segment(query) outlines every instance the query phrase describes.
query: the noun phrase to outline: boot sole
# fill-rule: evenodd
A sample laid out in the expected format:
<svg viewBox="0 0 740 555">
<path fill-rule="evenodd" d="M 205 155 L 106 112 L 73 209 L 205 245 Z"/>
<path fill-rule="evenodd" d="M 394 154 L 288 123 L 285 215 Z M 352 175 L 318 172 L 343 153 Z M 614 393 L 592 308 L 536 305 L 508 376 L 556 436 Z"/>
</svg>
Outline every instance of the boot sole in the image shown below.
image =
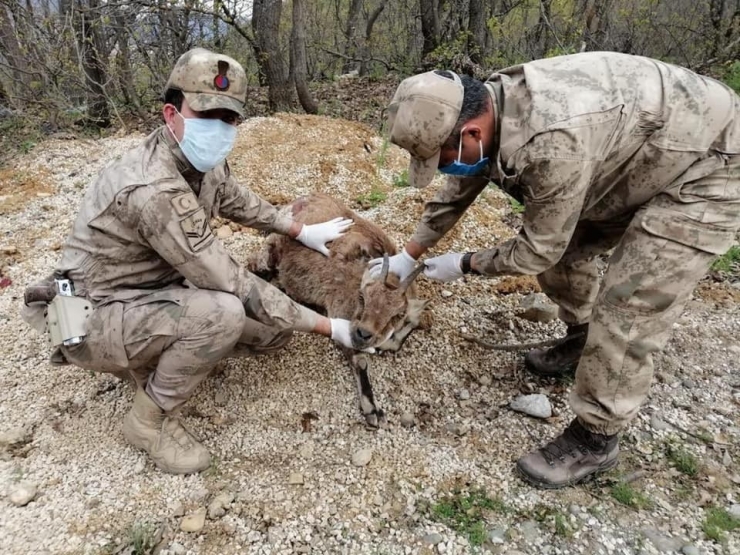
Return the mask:
<svg viewBox="0 0 740 555">
<path fill-rule="evenodd" d="M 576 372 L 577 363 L 565 367 L 556 372 L 543 372 L 528 360 L 525 357 L 525 366 L 530 373 L 538 377 L 545 378 L 553 378 L 574 377 Z"/>
<path fill-rule="evenodd" d="M 554 484 L 538 480 L 523 471 L 517 463 L 516 468 L 520 477 L 530 484 L 539 488 L 550 490 L 561 489 L 585 483 L 591 481 L 597 476 L 616 467 L 620 461 L 618 457 L 594 471 L 576 480 L 574 480 L 560 484 Z"/>
</svg>

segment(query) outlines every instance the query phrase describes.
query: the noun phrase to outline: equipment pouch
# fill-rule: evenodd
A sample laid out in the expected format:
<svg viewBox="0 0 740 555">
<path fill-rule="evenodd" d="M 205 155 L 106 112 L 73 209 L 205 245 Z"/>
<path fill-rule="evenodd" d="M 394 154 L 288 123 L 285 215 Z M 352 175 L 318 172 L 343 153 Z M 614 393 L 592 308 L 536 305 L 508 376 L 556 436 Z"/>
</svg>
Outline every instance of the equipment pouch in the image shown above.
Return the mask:
<svg viewBox="0 0 740 555">
<path fill-rule="evenodd" d="M 52 347 L 56 347 L 62 344 L 66 346 L 74 346 L 83 342 L 86 334 L 86 320 L 92 313 L 92 304 L 84 298 L 72 296 L 56 295 L 48 305 L 47 320 Z"/>
</svg>

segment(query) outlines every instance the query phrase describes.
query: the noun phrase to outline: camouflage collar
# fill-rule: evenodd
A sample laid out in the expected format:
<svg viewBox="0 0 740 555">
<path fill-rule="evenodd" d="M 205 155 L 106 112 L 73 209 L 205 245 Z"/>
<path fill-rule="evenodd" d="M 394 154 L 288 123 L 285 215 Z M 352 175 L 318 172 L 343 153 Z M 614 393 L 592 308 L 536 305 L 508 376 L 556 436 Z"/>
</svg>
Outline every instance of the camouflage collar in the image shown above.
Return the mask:
<svg viewBox="0 0 740 555">
<path fill-rule="evenodd" d="M 200 182 L 204 174 L 195 169 L 186 158 L 167 126 L 163 125 L 160 130 L 160 138 L 166 146 L 175 159 L 177 168 L 179 172 L 197 194 L 200 187 Z"/>
</svg>

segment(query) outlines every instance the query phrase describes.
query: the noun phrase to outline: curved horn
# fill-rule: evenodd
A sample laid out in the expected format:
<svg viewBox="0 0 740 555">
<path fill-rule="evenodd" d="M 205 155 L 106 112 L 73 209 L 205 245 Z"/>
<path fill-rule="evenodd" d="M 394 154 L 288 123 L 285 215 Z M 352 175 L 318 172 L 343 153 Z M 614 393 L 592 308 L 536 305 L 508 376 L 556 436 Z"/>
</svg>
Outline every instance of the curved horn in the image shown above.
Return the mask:
<svg viewBox="0 0 740 555">
<path fill-rule="evenodd" d="M 380 278 L 381 282 L 385 283 L 386 281 L 389 270 L 389 256 L 386 252 L 383 255 L 383 262 L 381 270 Z"/>
<path fill-rule="evenodd" d="M 418 275 L 422 273 L 426 266 L 423 262 L 417 266 L 401 283 L 398 288 L 405 291 L 418 276 Z"/>
</svg>

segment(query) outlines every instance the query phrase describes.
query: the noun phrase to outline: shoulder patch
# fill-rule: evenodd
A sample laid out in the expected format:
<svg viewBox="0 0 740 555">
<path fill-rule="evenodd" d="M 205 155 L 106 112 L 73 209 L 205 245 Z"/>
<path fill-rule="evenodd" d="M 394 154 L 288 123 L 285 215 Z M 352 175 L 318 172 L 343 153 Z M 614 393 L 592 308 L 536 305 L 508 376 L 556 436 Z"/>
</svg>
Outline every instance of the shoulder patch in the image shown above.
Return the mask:
<svg viewBox="0 0 740 555">
<path fill-rule="evenodd" d="M 208 245 L 213 237 L 204 208 L 200 207 L 198 210 L 180 221 L 181 226 L 189 245 L 193 252 L 196 252 Z"/>
<path fill-rule="evenodd" d="M 177 215 L 181 216 L 194 211 L 199 207 L 198 201 L 194 194 L 190 192 L 186 192 L 173 197 L 170 201 Z"/>
</svg>

